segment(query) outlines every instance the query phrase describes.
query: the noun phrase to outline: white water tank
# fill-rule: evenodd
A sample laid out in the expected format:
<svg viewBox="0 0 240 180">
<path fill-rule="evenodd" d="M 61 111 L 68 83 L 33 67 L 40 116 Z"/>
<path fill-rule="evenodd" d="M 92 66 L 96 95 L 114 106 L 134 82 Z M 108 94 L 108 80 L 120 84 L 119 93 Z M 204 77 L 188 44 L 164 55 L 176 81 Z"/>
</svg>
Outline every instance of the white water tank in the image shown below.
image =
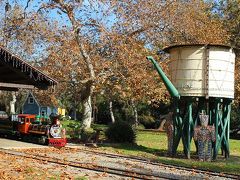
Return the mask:
<svg viewBox="0 0 240 180">
<path fill-rule="evenodd" d="M 183 45 L 171 46 L 163 50 L 170 54 L 170 61 L 169 65 L 170 79 L 176 88 L 179 92 L 181 96 L 189 96 L 204 97 L 208 98 L 211 97 L 215 97 L 234 98 L 234 78 L 235 58 L 235 54 L 232 48 L 228 46 L 220 45 L 206 45 L 199 44 L 195 45 Z"/>
</svg>

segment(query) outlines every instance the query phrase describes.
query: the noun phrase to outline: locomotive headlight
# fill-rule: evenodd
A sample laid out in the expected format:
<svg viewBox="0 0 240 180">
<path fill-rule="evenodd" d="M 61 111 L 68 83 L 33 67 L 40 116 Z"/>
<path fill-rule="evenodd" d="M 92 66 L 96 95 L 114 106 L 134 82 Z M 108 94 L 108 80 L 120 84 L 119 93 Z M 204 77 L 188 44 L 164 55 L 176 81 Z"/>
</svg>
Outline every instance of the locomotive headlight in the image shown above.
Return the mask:
<svg viewBox="0 0 240 180">
<path fill-rule="evenodd" d="M 50 133 L 52 137 L 57 138 L 61 138 L 61 129 L 59 125 L 52 125 L 50 129 Z"/>
</svg>

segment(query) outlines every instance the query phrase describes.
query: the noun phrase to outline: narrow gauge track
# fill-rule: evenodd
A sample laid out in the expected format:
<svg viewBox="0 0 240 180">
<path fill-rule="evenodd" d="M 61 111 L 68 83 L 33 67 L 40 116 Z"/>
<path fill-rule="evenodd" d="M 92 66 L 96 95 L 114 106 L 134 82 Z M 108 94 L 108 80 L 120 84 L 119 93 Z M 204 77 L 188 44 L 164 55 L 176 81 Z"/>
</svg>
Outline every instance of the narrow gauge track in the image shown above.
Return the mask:
<svg viewBox="0 0 240 180">
<path fill-rule="evenodd" d="M 154 175 L 145 173 L 126 170 L 116 168 L 112 168 L 96 165 L 89 163 L 83 163 L 66 160 L 61 159 L 52 157 L 50 157 L 39 155 L 30 154 L 17 151 L 0 148 L 0 152 L 10 155 L 27 158 L 41 161 L 45 161 L 51 163 L 62 165 L 64 165 L 76 168 L 83 169 L 92 170 L 98 172 L 103 172 L 114 175 L 118 175 L 118 176 L 134 178 L 141 179 L 153 180 L 157 179 L 166 178 L 166 176 Z M 170 178 L 168 177 L 167 177 L 168 179 Z"/>
<path fill-rule="evenodd" d="M 145 163 L 153 165 L 162 166 L 169 168 L 174 168 L 179 170 L 192 171 L 194 170 L 195 173 L 200 173 L 209 175 L 214 176 L 216 176 L 224 178 L 236 179 L 240 179 L 240 175 L 231 174 L 225 173 L 219 173 L 207 170 L 194 169 L 190 168 L 173 165 L 167 165 L 169 164 L 155 162 L 151 160 L 138 157 L 134 156 L 118 155 L 120 154 L 107 153 L 94 150 L 90 150 L 85 148 L 78 148 L 80 147 L 76 148 L 79 149 L 83 152 L 92 154 L 97 155 L 103 155 L 110 158 L 123 158 L 127 160 L 133 160 L 139 162 Z M 65 147 L 65 149 L 73 149 L 76 147 Z"/>
</svg>

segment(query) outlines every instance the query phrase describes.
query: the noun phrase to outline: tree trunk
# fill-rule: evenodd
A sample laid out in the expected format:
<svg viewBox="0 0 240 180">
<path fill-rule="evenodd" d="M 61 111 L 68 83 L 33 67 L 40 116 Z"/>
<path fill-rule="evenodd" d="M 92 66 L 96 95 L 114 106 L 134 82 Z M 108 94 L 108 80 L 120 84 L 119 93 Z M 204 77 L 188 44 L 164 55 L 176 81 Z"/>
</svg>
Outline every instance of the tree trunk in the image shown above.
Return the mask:
<svg viewBox="0 0 240 180">
<path fill-rule="evenodd" d="M 110 101 L 109 104 L 110 115 L 111 117 L 112 123 L 115 123 L 115 119 L 112 107 L 112 101 Z"/>
<path fill-rule="evenodd" d="M 137 127 L 139 123 L 138 120 L 138 115 L 137 108 L 132 100 L 133 114 L 134 112 L 134 119 L 135 127 Z"/>
<path fill-rule="evenodd" d="M 16 96 L 13 92 L 12 95 L 12 101 L 10 101 L 10 114 L 15 114 L 16 113 L 15 110 Z"/>
<path fill-rule="evenodd" d="M 80 54 L 83 58 L 86 64 L 88 70 L 90 74 L 91 81 L 92 81 L 89 89 L 88 96 L 83 102 L 83 108 L 84 114 L 82 127 L 83 129 L 90 128 L 92 120 L 92 111 L 91 96 L 95 87 L 94 88 L 93 82 L 95 79 L 95 74 L 94 69 L 91 58 L 90 57 L 87 51 L 84 46 L 84 42 L 83 38 L 81 38 L 79 33 L 81 26 L 82 25 L 78 23 L 74 15 L 73 8 L 72 6 L 68 6 L 63 3 L 61 2 L 63 1 L 54 1 L 61 6 L 60 10 L 65 10 L 62 12 L 66 13 L 72 25 L 73 30 L 75 38 L 79 48 Z"/>
<path fill-rule="evenodd" d="M 73 110 L 73 119 L 76 120 L 77 120 L 77 118 L 76 107 L 74 107 Z"/>
<path fill-rule="evenodd" d="M 139 122 L 138 121 L 138 114 L 137 109 L 138 108 L 134 107 L 134 112 L 135 122 L 135 126 L 138 126 Z"/>
<path fill-rule="evenodd" d="M 96 96 L 95 96 L 91 99 L 93 99 L 92 102 L 92 107 L 93 105 L 92 110 L 92 123 L 95 123 L 97 120 L 97 113 L 96 100 Z"/>
<path fill-rule="evenodd" d="M 93 82 L 95 79 L 95 74 L 91 59 L 88 54 L 82 43 L 82 41 L 78 33 L 78 28 L 75 27 L 75 37 L 77 41 L 80 51 L 80 53 L 82 56 L 88 68 L 88 70 L 90 73 L 90 77 L 92 82 L 91 83 L 88 89 L 89 89 L 89 92 L 85 92 L 90 95 L 88 96 L 87 100 L 84 101 L 83 108 L 84 114 L 82 128 L 85 129 L 89 128 L 91 127 L 92 117 L 92 106 L 91 97 L 95 87 L 94 88 Z"/>
<path fill-rule="evenodd" d="M 159 127 L 158 128 L 159 131 L 164 131 L 165 129 L 166 118 L 165 120 L 164 118 L 161 122 Z"/>
<path fill-rule="evenodd" d="M 83 102 L 84 113 L 82 127 L 84 129 L 90 128 L 91 127 L 92 117 L 92 106 L 91 101 L 91 97 L 90 95 L 84 103 Z"/>
</svg>

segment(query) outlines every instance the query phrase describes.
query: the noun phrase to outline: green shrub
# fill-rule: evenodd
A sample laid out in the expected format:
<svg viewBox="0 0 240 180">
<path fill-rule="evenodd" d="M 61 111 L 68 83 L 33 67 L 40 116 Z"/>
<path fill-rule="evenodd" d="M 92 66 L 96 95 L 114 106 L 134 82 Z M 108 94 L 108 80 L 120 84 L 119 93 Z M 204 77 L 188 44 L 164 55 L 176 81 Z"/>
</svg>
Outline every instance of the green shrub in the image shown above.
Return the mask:
<svg viewBox="0 0 240 180">
<path fill-rule="evenodd" d="M 80 140 L 84 142 L 90 142 L 93 137 L 95 137 L 96 131 L 95 130 L 91 128 L 86 128 L 88 129 L 82 129 L 80 135 Z"/>
<path fill-rule="evenodd" d="M 239 128 L 240 120 L 240 110 L 239 105 L 233 104 L 231 111 L 231 117 L 230 126 L 231 130 L 238 128 Z"/>
<path fill-rule="evenodd" d="M 69 122 L 71 123 L 67 124 L 67 127 L 71 129 L 80 129 L 81 125 L 81 123 L 75 122 Z"/>
<path fill-rule="evenodd" d="M 71 119 L 71 117 L 67 115 L 65 116 L 60 115 L 60 118 L 58 118 L 62 121 L 70 121 Z"/>
<path fill-rule="evenodd" d="M 106 131 L 106 136 L 110 141 L 120 143 L 126 142 L 131 143 L 135 143 L 136 138 L 136 134 L 134 130 L 131 125 L 124 121 L 118 121 L 113 124 L 112 123 Z"/>
<path fill-rule="evenodd" d="M 155 128 L 155 118 L 153 116 L 149 115 L 142 115 L 140 116 L 139 116 L 138 120 L 140 123 L 141 124 L 147 129 L 150 129 Z"/>
<path fill-rule="evenodd" d="M 90 142 L 93 137 L 94 139 L 96 132 L 93 128 L 92 130 L 92 128 L 82 129 L 81 124 L 77 124 L 71 123 L 67 126 L 72 130 L 67 131 L 67 132 L 70 136 L 70 138 L 75 139 L 77 139 L 81 141 L 82 142 Z"/>
<path fill-rule="evenodd" d="M 70 138 L 76 139 L 80 139 L 81 129 L 81 124 L 79 123 L 72 123 L 72 122 L 68 124 L 66 130 L 66 134 L 70 136 Z"/>
<path fill-rule="evenodd" d="M 136 128 L 136 129 L 141 130 L 145 129 L 145 126 L 141 124 L 139 124 Z"/>
</svg>

